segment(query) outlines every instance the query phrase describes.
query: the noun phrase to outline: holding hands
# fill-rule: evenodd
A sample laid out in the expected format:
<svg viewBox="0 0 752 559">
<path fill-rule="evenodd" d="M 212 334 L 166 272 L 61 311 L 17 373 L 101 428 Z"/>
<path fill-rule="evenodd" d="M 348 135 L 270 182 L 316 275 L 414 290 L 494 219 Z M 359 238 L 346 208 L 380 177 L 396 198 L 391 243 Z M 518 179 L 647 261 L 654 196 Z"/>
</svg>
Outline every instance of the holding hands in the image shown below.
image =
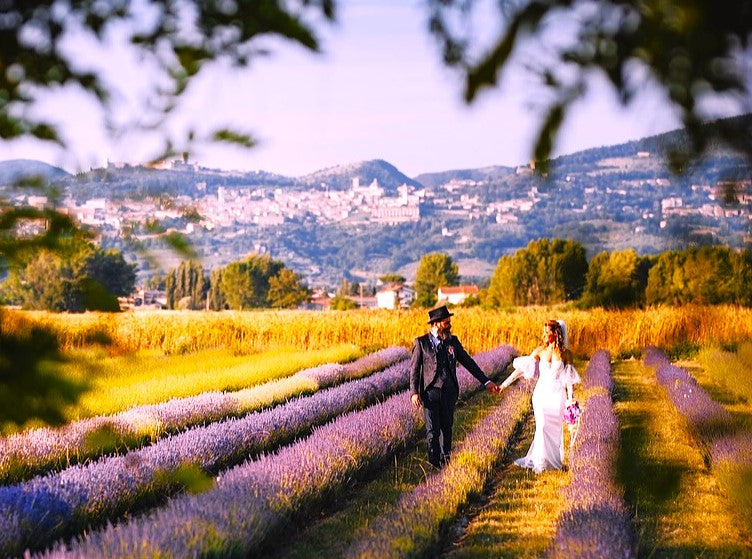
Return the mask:
<svg viewBox="0 0 752 559">
<path fill-rule="evenodd" d="M 411 396 L 411 401 L 412 405 L 415 409 L 419 409 L 422 405 L 419 394 L 415 393 L 414 392 Z"/>
</svg>

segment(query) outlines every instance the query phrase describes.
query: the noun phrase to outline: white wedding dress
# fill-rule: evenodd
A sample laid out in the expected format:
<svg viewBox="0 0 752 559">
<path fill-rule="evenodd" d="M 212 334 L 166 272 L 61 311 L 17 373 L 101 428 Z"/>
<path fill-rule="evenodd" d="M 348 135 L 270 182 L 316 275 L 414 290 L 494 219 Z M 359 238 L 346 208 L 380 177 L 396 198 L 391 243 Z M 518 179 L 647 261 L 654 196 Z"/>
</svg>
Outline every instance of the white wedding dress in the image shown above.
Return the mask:
<svg viewBox="0 0 752 559">
<path fill-rule="evenodd" d="M 538 375 L 538 379 L 532 395 L 532 400 L 535 422 L 535 432 L 532 444 L 526 456 L 515 461 L 517 465 L 534 470 L 536 474 L 549 469 L 562 469 L 564 454 L 563 433 L 563 415 L 566 399 L 566 385 L 580 383 L 579 374 L 571 364 L 566 364 L 554 358 L 551 362 L 536 359 L 531 356 L 517 357 L 513 362 L 514 368 L 522 372 L 524 378 L 531 379 Z"/>
</svg>

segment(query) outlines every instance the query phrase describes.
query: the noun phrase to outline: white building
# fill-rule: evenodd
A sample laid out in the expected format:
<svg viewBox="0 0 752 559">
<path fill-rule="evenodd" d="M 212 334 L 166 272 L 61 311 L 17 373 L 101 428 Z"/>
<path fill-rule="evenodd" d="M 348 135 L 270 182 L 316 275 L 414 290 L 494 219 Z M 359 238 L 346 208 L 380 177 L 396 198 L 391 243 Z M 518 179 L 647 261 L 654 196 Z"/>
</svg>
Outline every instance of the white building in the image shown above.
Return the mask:
<svg viewBox="0 0 752 559">
<path fill-rule="evenodd" d="M 408 308 L 414 300 L 415 296 L 414 290 L 410 287 L 403 284 L 393 283 L 385 286 L 376 293 L 377 307 L 387 309 Z"/>
<path fill-rule="evenodd" d="M 445 286 L 438 289 L 437 295 L 438 303 L 458 305 L 463 303 L 469 296 L 478 296 L 479 290 L 476 285 L 462 285 L 460 286 Z"/>
</svg>

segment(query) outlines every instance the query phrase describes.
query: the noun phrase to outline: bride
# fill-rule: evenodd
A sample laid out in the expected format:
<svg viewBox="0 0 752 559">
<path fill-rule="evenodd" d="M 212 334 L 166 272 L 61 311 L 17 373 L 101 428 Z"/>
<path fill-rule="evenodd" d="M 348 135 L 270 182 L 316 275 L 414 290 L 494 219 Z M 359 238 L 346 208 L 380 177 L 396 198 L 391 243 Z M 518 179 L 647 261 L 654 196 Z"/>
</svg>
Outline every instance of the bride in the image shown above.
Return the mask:
<svg viewBox="0 0 752 559">
<path fill-rule="evenodd" d="M 550 320 L 544 324 L 542 336 L 542 345 L 536 348 L 530 355 L 516 358 L 513 362 L 514 370 L 501 385 L 502 391 L 521 376 L 530 380 L 538 373 L 538 379 L 532 395 L 532 401 L 536 428 L 532 444 L 526 456 L 515 461 L 517 465 L 531 469 L 537 473 L 550 469 L 562 469 L 564 454 L 563 433 L 563 414 L 566 402 L 573 399 L 573 385 L 580 382 L 580 377 L 572 363 L 571 355 L 567 347 L 566 327 L 563 321 Z"/>
</svg>

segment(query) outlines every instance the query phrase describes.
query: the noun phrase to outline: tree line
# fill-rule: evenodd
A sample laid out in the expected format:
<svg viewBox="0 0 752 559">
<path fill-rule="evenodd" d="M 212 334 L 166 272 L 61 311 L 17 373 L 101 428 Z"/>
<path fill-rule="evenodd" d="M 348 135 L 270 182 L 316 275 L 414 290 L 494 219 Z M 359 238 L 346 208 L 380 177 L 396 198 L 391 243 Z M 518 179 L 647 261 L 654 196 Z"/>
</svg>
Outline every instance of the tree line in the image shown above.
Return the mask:
<svg viewBox="0 0 752 559">
<path fill-rule="evenodd" d="M 118 249 L 104 250 L 87 241 L 71 239 L 65 242 L 62 249 L 50 250 L 36 250 L 8 271 L 8 277 L 0 286 L 0 304 L 14 304 L 26 309 L 66 312 L 101 311 L 116 311 L 120 309 L 118 297 L 126 297 L 134 292 L 136 277 L 136 264 L 127 263 Z M 270 256 L 252 254 L 223 268 L 216 268 L 207 276 L 201 264 L 191 260 L 182 262 L 163 277 L 152 278 L 147 286 L 165 290 L 168 309 L 207 309 L 212 310 L 261 308 L 295 308 L 309 299 L 310 291 L 297 274 Z"/>
<path fill-rule="evenodd" d="M 529 243 L 527 247 L 500 258 L 487 290 L 481 295 L 482 302 L 490 307 L 532 305 L 543 305 L 573 301 L 585 308 L 595 307 L 618 308 L 660 304 L 677 305 L 690 303 L 705 304 L 735 304 L 752 307 L 752 253 L 749 249 L 740 251 L 720 246 L 710 246 L 669 251 L 657 255 L 639 256 L 634 249 L 598 253 L 588 263 L 584 247 L 576 241 L 540 239 Z"/>
<path fill-rule="evenodd" d="M 588 262 L 585 247 L 577 241 L 545 238 L 530 242 L 526 247 L 500 258 L 487 286 L 466 304 L 480 304 L 492 308 L 573 302 L 584 308 L 596 307 L 617 308 L 665 304 L 734 304 L 752 307 L 752 251 L 712 246 L 669 251 L 656 255 L 639 256 L 634 249 L 598 253 Z M 22 260 L 24 265 L 13 267 L 0 287 L 0 304 L 15 304 L 28 309 L 75 312 L 90 310 L 115 311 L 119 309 L 117 297 L 131 295 L 135 286 L 135 264 L 127 263 L 119 250 L 103 250 L 87 240 L 73 238 L 65 241 L 62 250 L 35 250 Z M 312 292 L 296 273 L 268 255 L 252 254 L 221 268 L 214 268 L 207 274 L 202 265 L 194 260 L 185 261 L 162 277 L 152 278 L 147 286 L 165 291 L 167 307 L 171 309 L 244 310 L 255 308 L 296 308 L 308 301 Z M 428 307 L 435 305 L 438 287 L 459 285 L 461 277 L 457 265 L 448 254 L 438 252 L 424 255 L 417 266 L 415 285 L 415 306 Z M 332 308 L 343 310 L 356 307 L 348 295 L 363 294 L 362 286 L 345 281 L 338 290 Z M 406 281 L 399 275 L 384 275 L 383 281 Z"/>
<path fill-rule="evenodd" d="M 194 309 L 221 310 L 228 309 L 245 310 L 255 308 L 295 308 L 306 302 L 310 296 L 310 290 L 296 273 L 285 266 L 283 262 L 272 258 L 268 255 L 251 254 L 243 259 L 233 262 L 222 268 L 214 268 L 207 277 L 201 264 L 194 261 L 183 261 L 177 268 L 170 270 L 164 281 L 164 286 L 168 309 Z"/>
</svg>

